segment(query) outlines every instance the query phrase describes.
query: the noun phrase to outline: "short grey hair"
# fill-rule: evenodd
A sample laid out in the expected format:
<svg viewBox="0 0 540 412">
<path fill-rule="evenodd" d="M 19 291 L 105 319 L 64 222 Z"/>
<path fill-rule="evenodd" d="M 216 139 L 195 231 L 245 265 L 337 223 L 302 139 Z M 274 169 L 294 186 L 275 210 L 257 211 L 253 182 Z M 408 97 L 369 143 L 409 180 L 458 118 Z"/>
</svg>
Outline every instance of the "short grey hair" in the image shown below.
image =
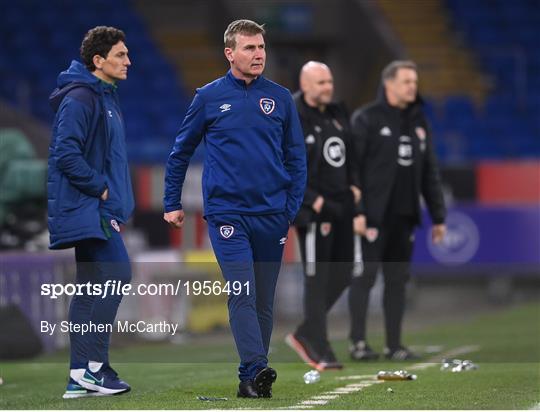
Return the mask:
<svg viewBox="0 0 540 412">
<path fill-rule="evenodd" d="M 384 81 L 392 79 L 396 77 L 398 70 L 404 68 L 409 69 L 417 71 L 417 64 L 410 60 L 394 60 L 385 67 L 382 72 L 382 80 Z"/>
<path fill-rule="evenodd" d="M 237 20 L 230 23 L 227 28 L 224 34 L 224 44 L 226 48 L 230 48 L 234 49 L 236 46 L 236 35 L 241 34 L 245 35 L 252 36 L 259 34 L 265 35 L 264 25 L 260 25 L 254 21 L 245 19 Z"/>
</svg>

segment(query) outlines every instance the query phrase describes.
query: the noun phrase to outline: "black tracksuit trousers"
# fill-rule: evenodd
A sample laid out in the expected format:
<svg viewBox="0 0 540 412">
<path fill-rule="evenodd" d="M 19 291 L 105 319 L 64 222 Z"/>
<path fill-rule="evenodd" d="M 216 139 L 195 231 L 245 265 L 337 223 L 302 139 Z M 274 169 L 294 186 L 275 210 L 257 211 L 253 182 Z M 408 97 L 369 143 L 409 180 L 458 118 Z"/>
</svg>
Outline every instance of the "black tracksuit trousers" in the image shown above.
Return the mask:
<svg viewBox="0 0 540 412">
<path fill-rule="evenodd" d="M 296 334 L 307 338 L 317 352 L 324 356 L 325 352 L 329 347 L 327 336 L 327 314 L 350 283 L 352 274 L 353 258 L 353 242 L 352 215 L 346 214 L 347 216 L 338 220 L 309 223 L 306 227 L 297 227 L 302 260 L 304 265 L 304 320 L 297 329 Z"/>
<path fill-rule="evenodd" d="M 384 287 L 383 304 L 387 347 L 391 349 L 398 348 L 401 344 L 401 328 L 405 305 L 405 298 L 406 284 L 410 277 L 410 262 L 413 250 L 415 220 L 407 216 L 391 215 L 385 219 L 383 227 L 379 231 L 377 238 L 368 240 L 369 236 L 362 238 L 362 247 L 363 269 L 360 273 L 355 272 L 351 284 L 349 296 L 349 303 L 351 318 L 351 330 L 350 337 L 353 343 L 366 340 L 366 322 L 370 290 L 375 282 L 378 269 L 382 266 L 384 278 Z"/>
</svg>

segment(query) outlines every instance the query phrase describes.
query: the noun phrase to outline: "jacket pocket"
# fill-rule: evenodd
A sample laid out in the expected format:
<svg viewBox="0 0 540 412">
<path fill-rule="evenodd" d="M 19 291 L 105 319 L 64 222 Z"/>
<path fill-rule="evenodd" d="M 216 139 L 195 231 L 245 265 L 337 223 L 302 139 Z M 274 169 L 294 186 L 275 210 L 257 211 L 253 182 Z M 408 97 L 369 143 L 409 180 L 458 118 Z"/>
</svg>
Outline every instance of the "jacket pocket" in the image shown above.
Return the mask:
<svg viewBox="0 0 540 412">
<path fill-rule="evenodd" d="M 90 210 L 98 210 L 99 203 L 100 199 L 85 194 L 80 191 L 74 186 L 70 184 L 67 178 L 63 176 L 60 184 L 59 197 L 57 198 L 59 214 L 62 216 L 72 216 L 88 212 Z"/>
<path fill-rule="evenodd" d="M 67 213 L 71 212 L 75 210 L 79 207 L 80 199 L 82 194 L 76 187 L 72 185 L 66 177 L 62 174 L 61 178 L 59 192 L 57 199 L 59 205 L 59 209 L 61 213 Z"/>
</svg>

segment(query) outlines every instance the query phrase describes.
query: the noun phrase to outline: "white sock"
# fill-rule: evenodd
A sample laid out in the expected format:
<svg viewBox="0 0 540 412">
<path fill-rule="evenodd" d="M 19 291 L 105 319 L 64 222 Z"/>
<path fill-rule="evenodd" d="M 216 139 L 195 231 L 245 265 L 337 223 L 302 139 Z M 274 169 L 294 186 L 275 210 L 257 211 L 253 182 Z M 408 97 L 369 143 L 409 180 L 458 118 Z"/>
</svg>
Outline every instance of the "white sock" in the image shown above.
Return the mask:
<svg viewBox="0 0 540 412">
<path fill-rule="evenodd" d="M 102 362 L 89 361 L 88 364 L 90 371 L 95 373 L 96 372 L 100 370 L 103 364 Z"/>
<path fill-rule="evenodd" d="M 85 372 L 85 369 L 70 369 L 70 378 L 71 378 L 77 382 L 79 382 L 82 378 Z"/>
</svg>

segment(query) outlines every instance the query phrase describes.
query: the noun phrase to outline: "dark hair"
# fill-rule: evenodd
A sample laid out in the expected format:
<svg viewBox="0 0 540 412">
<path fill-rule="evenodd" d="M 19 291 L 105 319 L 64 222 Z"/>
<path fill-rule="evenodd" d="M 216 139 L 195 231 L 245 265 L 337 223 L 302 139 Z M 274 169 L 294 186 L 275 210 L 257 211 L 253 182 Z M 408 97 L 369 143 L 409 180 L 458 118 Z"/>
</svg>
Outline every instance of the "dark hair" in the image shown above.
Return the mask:
<svg viewBox="0 0 540 412">
<path fill-rule="evenodd" d="M 382 72 L 382 79 L 383 81 L 387 80 L 394 79 L 399 69 L 404 68 L 411 69 L 417 72 L 417 65 L 413 61 L 409 60 L 394 60 L 384 68 Z"/>
<path fill-rule="evenodd" d="M 89 71 L 94 72 L 96 68 L 93 62 L 93 57 L 96 55 L 106 58 L 112 47 L 120 41 L 125 42 L 125 35 L 123 31 L 113 27 L 101 26 L 97 26 L 87 32 L 82 42 L 80 49 L 80 54 L 83 62 Z"/>
<path fill-rule="evenodd" d="M 252 36 L 259 34 L 265 35 L 264 25 L 260 25 L 253 21 L 244 19 L 231 22 L 228 26 L 224 34 L 224 43 L 225 47 L 234 49 L 236 46 L 236 35 L 240 34 Z"/>
</svg>

